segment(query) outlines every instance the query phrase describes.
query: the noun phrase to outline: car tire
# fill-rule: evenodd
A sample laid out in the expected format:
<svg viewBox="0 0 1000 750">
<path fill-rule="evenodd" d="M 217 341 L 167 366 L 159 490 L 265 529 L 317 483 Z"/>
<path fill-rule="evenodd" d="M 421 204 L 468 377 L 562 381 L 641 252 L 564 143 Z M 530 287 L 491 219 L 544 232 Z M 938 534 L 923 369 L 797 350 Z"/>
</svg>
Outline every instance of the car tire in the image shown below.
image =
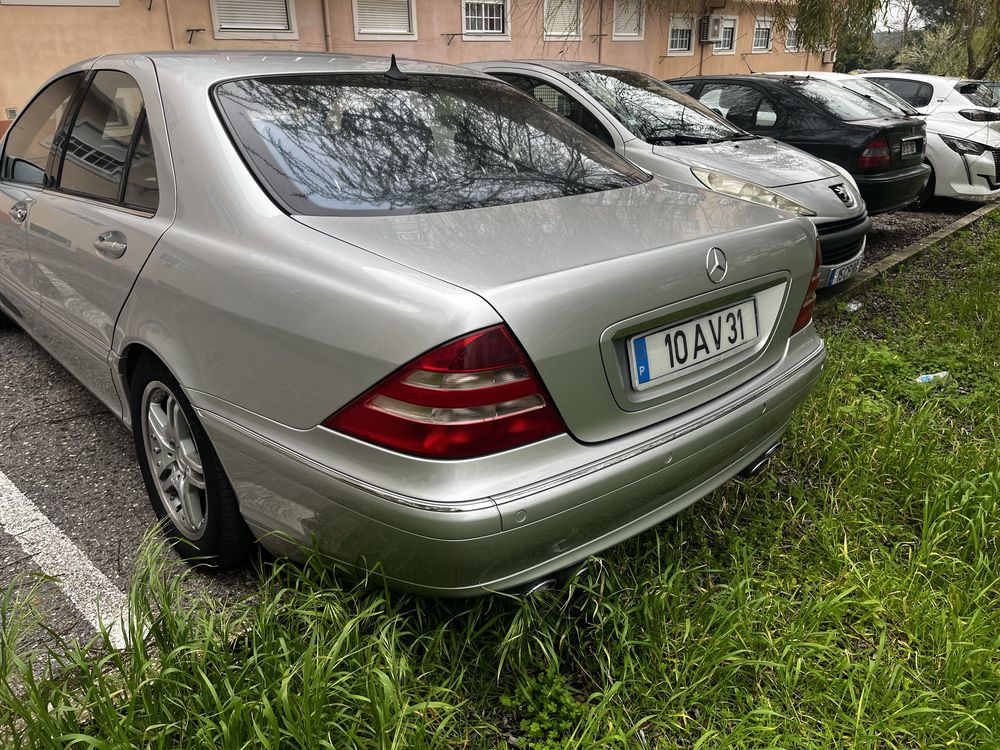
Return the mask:
<svg viewBox="0 0 1000 750">
<path fill-rule="evenodd" d="M 240 512 L 237 498 L 213 447 L 178 382 L 162 363 L 152 357 L 143 357 L 137 364 L 130 382 L 130 400 L 133 434 L 137 456 L 153 509 L 171 543 L 181 556 L 196 564 L 225 569 L 241 565 L 249 558 L 253 543 L 253 538 Z"/>
<path fill-rule="evenodd" d="M 914 204 L 914 208 L 918 210 L 926 208 L 934 197 L 936 185 L 935 172 L 929 162 L 925 162 L 931 167 L 931 171 L 929 175 L 928 180 Z"/>
</svg>

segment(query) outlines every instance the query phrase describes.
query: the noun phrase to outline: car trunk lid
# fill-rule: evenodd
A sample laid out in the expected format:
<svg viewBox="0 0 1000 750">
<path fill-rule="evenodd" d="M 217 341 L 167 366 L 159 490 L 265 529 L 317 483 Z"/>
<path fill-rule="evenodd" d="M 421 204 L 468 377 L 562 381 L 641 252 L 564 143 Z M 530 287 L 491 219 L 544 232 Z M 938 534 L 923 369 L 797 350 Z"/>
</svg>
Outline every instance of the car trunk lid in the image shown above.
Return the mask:
<svg viewBox="0 0 1000 750">
<path fill-rule="evenodd" d="M 925 126 L 922 121 L 913 118 L 903 119 L 886 118 L 882 119 L 855 121 L 851 124 L 864 127 L 870 130 L 870 137 L 866 145 L 862 147 L 861 152 L 869 145 L 881 138 L 885 139 L 888 145 L 890 159 L 889 164 L 872 170 L 877 171 L 895 170 L 920 165 L 924 159 L 926 146 L 925 139 Z"/>
<path fill-rule="evenodd" d="M 507 323 L 535 365 L 571 433 L 582 442 L 596 442 L 629 432 L 696 407 L 755 377 L 779 360 L 804 295 L 814 258 L 814 231 L 809 223 L 760 206 L 671 182 L 655 180 L 637 187 L 505 206 L 426 214 L 373 217 L 295 217 L 308 226 L 474 292 L 489 302 Z M 755 317 L 756 338 L 672 377 L 639 384 L 634 379 L 635 357 L 630 345 L 635 336 L 709 317 L 718 333 L 720 313 L 740 309 Z M 708 277 L 708 255 L 712 247 L 722 248 L 727 264 L 726 277 L 717 283 Z M 702 337 L 713 331 L 706 321 Z"/>
</svg>

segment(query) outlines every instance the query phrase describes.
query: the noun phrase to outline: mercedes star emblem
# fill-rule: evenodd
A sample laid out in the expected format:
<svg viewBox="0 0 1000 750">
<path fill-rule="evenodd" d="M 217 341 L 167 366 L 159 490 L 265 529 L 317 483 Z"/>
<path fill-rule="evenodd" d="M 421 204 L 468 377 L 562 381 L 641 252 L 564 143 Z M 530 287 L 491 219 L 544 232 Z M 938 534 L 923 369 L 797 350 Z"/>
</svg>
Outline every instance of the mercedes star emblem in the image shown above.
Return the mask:
<svg viewBox="0 0 1000 750">
<path fill-rule="evenodd" d="M 728 268 L 726 256 L 720 248 L 713 247 L 709 249 L 706 259 L 706 269 L 710 280 L 715 283 L 719 283 L 725 278 Z"/>
</svg>

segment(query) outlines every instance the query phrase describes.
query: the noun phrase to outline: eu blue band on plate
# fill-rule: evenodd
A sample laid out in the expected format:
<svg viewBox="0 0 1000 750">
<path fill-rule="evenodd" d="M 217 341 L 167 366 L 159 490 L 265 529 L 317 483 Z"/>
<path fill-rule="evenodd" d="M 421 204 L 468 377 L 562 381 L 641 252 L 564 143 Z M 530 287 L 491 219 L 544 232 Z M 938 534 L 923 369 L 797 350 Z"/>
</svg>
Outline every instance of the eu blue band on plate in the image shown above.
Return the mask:
<svg viewBox="0 0 1000 750">
<path fill-rule="evenodd" d="M 634 339 L 633 346 L 638 383 L 644 383 L 649 381 L 650 377 L 645 338 Z"/>
</svg>

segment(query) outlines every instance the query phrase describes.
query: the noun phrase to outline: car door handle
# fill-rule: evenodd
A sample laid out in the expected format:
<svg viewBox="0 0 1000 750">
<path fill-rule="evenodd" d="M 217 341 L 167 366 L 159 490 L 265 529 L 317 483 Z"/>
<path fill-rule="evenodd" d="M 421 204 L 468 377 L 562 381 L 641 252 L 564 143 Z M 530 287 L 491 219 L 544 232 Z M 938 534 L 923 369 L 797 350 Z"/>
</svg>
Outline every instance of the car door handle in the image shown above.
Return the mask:
<svg viewBox="0 0 1000 750">
<path fill-rule="evenodd" d="M 115 231 L 109 231 L 99 235 L 93 244 L 96 250 L 103 256 L 110 259 L 118 259 L 124 254 L 127 248 L 126 238 L 121 232 Z"/>
<path fill-rule="evenodd" d="M 28 212 L 28 208 L 26 202 L 20 201 L 13 204 L 9 210 L 9 213 L 12 219 L 15 223 L 20 224 L 26 220 Z"/>
</svg>

